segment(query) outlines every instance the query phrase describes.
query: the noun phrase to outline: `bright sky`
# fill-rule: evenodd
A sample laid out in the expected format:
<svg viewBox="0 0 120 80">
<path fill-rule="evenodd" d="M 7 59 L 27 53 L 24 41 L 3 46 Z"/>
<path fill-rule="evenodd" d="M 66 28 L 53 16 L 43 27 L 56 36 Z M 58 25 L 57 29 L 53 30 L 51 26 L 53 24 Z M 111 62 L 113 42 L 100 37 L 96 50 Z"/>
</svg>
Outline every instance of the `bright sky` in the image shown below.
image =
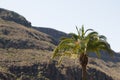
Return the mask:
<svg viewBox="0 0 120 80">
<path fill-rule="evenodd" d="M 70 32 L 76 32 L 75 26 L 81 27 L 82 23 L 87 29 L 90 28 L 91 28 L 106 36 L 111 46 L 111 48 L 117 52 L 120 52 L 120 36 L 119 38 L 120 32 L 120 0 L 0 0 L 0 7 L 14 11 L 22 15 L 28 20 L 32 23 L 33 26 L 46 27 L 54 28 L 55 29 L 69 33 Z"/>
</svg>

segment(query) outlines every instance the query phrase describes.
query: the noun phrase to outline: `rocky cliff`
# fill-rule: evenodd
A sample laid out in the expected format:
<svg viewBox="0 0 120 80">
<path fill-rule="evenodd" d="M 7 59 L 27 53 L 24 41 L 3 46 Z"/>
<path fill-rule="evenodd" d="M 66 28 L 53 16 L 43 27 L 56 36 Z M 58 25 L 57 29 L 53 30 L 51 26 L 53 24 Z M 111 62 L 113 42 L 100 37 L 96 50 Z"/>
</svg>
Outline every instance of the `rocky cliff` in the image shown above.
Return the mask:
<svg viewBox="0 0 120 80">
<path fill-rule="evenodd" d="M 29 66 L 10 66 L 9 68 L 9 72 L 11 73 L 0 73 L 0 79 L 5 80 L 18 80 L 16 79 L 25 80 L 82 80 L 81 77 L 81 71 L 82 71 L 80 67 L 78 66 L 71 66 L 67 67 L 63 66 L 55 67 L 57 66 L 53 63 L 48 64 L 44 63 L 40 64 L 36 64 Z M 88 70 L 88 79 L 91 80 L 114 80 L 114 79 L 103 72 L 99 71 L 101 70 L 96 70 L 95 68 L 91 68 L 91 66 Z"/>
</svg>

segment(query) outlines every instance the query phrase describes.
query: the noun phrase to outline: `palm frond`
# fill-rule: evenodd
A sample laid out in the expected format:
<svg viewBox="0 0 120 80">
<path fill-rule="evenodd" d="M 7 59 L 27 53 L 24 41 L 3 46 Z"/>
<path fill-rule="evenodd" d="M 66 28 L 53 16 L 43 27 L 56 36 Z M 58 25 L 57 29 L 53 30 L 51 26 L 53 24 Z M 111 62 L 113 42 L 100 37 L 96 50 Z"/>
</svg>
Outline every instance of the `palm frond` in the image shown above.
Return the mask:
<svg viewBox="0 0 120 80">
<path fill-rule="evenodd" d="M 99 37 L 101 40 L 105 40 L 106 42 L 107 38 L 103 35 L 99 35 Z"/>
<path fill-rule="evenodd" d="M 61 36 L 60 41 L 67 39 L 69 38 L 65 37 L 62 37 Z"/>
<path fill-rule="evenodd" d="M 77 26 L 76 25 L 76 28 L 79 38 L 81 34 Z"/>
<path fill-rule="evenodd" d="M 67 39 L 63 38 L 65 39 L 61 41 L 58 46 L 61 45 L 73 42 L 73 39 L 69 38 L 65 38 Z"/>
<path fill-rule="evenodd" d="M 79 38 L 79 36 L 75 34 L 73 34 L 72 37 L 76 42 Z"/>
<path fill-rule="evenodd" d="M 101 52 L 101 50 L 106 51 L 109 53 L 107 54 L 113 55 L 113 52 L 111 48 L 110 47 L 109 43 L 106 41 L 106 37 L 103 35 L 99 35 L 98 32 L 97 32 L 92 29 L 87 29 L 85 32 L 84 27 L 82 24 L 82 28 L 79 29 L 76 25 L 76 29 L 78 34 L 72 33 L 70 33 L 71 37 L 67 38 L 63 37 L 65 38 L 62 38 L 58 46 L 54 49 L 52 59 L 56 57 L 59 59 L 59 63 L 61 63 L 62 59 L 67 56 L 71 58 L 77 58 L 79 56 L 83 54 L 89 55 L 88 51 L 89 52 L 94 52 L 97 56 L 98 57 L 100 58 L 101 56 L 100 50 Z M 85 34 L 89 31 L 92 31 L 90 32 L 87 34 Z"/>
<path fill-rule="evenodd" d="M 94 36 L 99 35 L 97 34 L 99 33 L 94 31 L 90 33 L 85 37 L 90 38 Z"/>
<path fill-rule="evenodd" d="M 81 29 L 82 33 L 82 38 L 84 38 L 85 34 L 84 29 L 84 25 L 82 25 L 82 31 Z"/>
<path fill-rule="evenodd" d="M 61 64 L 62 60 L 64 57 L 65 56 L 60 56 L 59 61 L 58 59 L 58 64 Z"/>
<path fill-rule="evenodd" d="M 110 45 L 105 41 L 101 40 L 96 43 L 97 46 L 101 46 L 102 49 L 102 47 L 109 48 L 110 50 Z"/>
<path fill-rule="evenodd" d="M 87 29 L 85 32 L 85 34 L 89 31 L 95 31 L 92 29 Z"/>
<path fill-rule="evenodd" d="M 102 57 L 101 56 L 100 50 L 98 49 L 99 50 L 95 50 L 95 52 L 98 58 Z"/>
</svg>

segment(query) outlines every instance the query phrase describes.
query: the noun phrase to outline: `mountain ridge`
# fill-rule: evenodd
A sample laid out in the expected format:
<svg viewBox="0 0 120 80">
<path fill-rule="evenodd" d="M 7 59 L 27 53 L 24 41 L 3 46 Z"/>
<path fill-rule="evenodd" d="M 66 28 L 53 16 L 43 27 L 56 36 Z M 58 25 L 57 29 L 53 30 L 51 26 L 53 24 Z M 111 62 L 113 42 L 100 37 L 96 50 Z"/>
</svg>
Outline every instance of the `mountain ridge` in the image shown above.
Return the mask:
<svg viewBox="0 0 120 80">
<path fill-rule="evenodd" d="M 64 32 L 54 29 L 46 27 L 33 27 L 35 26 L 31 27 L 39 31 L 47 34 L 54 38 L 58 45 L 59 42 L 62 37 L 70 37 L 70 35 Z"/>
<path fill-rule="evenodd" d="M 30 22 L 25 18 L 21 15 L 13 11 L 8 10 L 0 8 L 0 18 L 3 20 L 8 21 L 12 21 L 19 24 L 24 25 L 26 27 L 30 28 L 30 27 L 40 32 L 42 32 L 50 36 L 54 39 L 55 42 L 53 43 L 58 44 L 61 37 L 68 37 L 68 34 L 66 33 L 55 29 L 42 27 L 36 27 L 31 25 L 31 22 Z"/>
<path fill-rule="evenodd" d="M 16 48 L 32 48 L 30 49 L 34 48 L 41 49 L 46 49 L 50 50 L 51 48 L 51 50 L 55 47 L 53 46 L 57 43 L 54 43 L 54 39 L 48 35 L 44 33 L 37 31 L 31 28 L 26 27 L 23 25 L 13 22 L 0 19 L 0 45 L 1 45 L 0 47 L 3 48 L 11 48 L 9 47 Z M 50 45 L 47 45 L 48 44 Z"/>
<path fill-rule="evenodd" d="M 15 22 L 23 25 L 29 27 L 31 27 L 31 21 L 30 23 L 27 19 L 26 21 L 26 17 L 25 19 L 22 15 L 20 15 L 17 13 L 13 11 L 8 10 L 1 8 L 0 9 L 0 18 L 2 18 L 4 20 L 10 21 L 14 21 Z"/>
</svg>

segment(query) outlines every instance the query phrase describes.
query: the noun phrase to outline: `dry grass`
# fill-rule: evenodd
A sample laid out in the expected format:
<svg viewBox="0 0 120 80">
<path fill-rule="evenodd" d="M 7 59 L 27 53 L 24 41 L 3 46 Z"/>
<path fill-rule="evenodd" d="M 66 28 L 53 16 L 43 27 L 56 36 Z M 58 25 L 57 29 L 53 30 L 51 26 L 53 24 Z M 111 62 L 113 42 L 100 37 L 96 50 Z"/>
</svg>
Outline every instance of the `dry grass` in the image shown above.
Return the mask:
<svg viewBox="0 0 120 80">
<path fill-rule="evenodd" d="M 14 45 L 18 48 L 27 48 L 25 47 L 30 48 L 37 48 L 42 49 L 40 48 L 47 49 L 53 49 L 55 47 L 53 43 L 54 43 L 53 38 L 52 38 L 46 34 L 33 29 L 34 28 L 29 28 L 24 26 L 20 24 L 18 24 L 14 22 L 7 21 L 0 19 L 0 41 L 1 39 L 3 43 L 4 41 L 4 45 L 2 42 L 2 46 L 7 47 L 5 46 L 14 47 L 13 45 Z M 8 42 L 5 42 L 6 41 Z"/>
<path fill-rule="evenodd" d="M 37 63 L 45 62 L 49 62 L 48 61 L 50 58 L 51 52 L 50 51 L 46 51 L 34 49 L 19 49 L 9 48 L 8 50 L 4 49 L 0 49 L 0 61 L 1 65 L 5 66 L 16 65 L 22 66 L 27 65 L 27 66 L 30 65 Z"/>
<path fill-rule="evenodd" d="M 16 37 L 15 38 L 16 39 L 17 38 L 21 39 L 20 38 L 24 39 L 27 38 L 34 38 L 35 36 L 39 36 L 40 38 L 41 39 L 46 39 L 44 40 L 49 41 L 50 40 L 48 35 L 46 34 L 33 29 L 34 28 L 29 28 L 24 26 L 20 24 L 14 23 L 16 22 L 7 21 L 0 19 L 0 30 L 4 30 L 9 31 L 9 34 L 7 34 L 8 36 L 13 38 L 12 36 Z M 4 35 L 5 34 L 1 33 L 3 31 L 0 31 L 0 34 Z M 34 35 L 30 35 L 30 33 L 32 34 Z M 42 37 L 40 37 L 40 36 L 41 36 Z"/>
</svg>

